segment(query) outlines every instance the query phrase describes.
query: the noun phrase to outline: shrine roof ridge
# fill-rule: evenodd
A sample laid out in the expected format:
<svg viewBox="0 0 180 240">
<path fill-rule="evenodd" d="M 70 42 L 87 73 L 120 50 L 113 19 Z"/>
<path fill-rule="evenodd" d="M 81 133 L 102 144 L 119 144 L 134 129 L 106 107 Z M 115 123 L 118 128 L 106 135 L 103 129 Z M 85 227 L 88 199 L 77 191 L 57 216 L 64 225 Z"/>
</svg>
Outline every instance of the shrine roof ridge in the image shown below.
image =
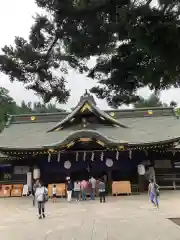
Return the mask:
<svg viewBox="0 0 180 240">
<path fill-rule="evenodd" d="M 127 118 L 139 118 L 146 117 L 148 116 L 147 112 L 152 110 L 152 113 L 150 117 L 157 117 L 164 116 L 164 117 L 168 116 L 172 116 L 176 117 L 175 113 L 174 108 L 170 107 L 154 107 L 150 108 L 141 108 L 121 109 L 115 109 L 101 110 L 101 111 L 106 113 L 109 115 L 114 114 L 114 118 L 116 119 Z M 59 122 L 63 120 L 65 118 L 72 113 L 72 111 L 70 112 L 65 112 L 45 113 L 34 113 L 24 114 L 10 115 L 9 118 L 9 124 L 14 123 L 26 123 L 45 122 Z M 31 118 L 33 115 L 36 119 L 32 122 Z"/>
</svg>

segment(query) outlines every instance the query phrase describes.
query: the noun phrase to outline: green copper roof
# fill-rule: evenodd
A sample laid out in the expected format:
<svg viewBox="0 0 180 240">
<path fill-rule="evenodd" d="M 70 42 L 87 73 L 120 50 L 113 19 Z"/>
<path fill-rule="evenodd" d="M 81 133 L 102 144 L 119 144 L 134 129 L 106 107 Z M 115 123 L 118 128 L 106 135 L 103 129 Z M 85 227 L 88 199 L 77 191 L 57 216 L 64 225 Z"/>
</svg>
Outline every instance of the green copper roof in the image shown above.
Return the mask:
<svg viewBox="0 0 180 240">
<path fill-rule="evenodd" d="M 180 139 L 180 120 L 175 116 L 172 108 L 156 108 L 150 110 L 153 112 L 149 117 L 148 113 L 148 109 L 136 109 L 112 111 L 106 111 L 107 115 L 111 112 L 115 113 L 116 120 L 125 125 L 129 128 L 123 128 L 119 126 L 107 126 L 100 124 L 94 125 L 93 130 L 89 129 L 80 129 L 79 126 L 71 127 L 64 130 L 49 132 L 47 131 L 57 125 L 61 120 L 67 116 L 67 113 L 47 114 L 37 114 L 35 120 L 31 120 L 32 115 L 25 115 L 13 116 L 10 123 L 0 135 L 0 149 L 4 148 L 5 149 L 27 149 L 40 148 L 44 146 L 51 146 L 60 144 L 68 139 L 78 136 L 88 136 L 88 132 L 96 133 L 98 137 L 106 138 L 110 142 L 127 142 L 130 144 L 151 144 L 159 142 L 173 141 Z"/>
</svg>

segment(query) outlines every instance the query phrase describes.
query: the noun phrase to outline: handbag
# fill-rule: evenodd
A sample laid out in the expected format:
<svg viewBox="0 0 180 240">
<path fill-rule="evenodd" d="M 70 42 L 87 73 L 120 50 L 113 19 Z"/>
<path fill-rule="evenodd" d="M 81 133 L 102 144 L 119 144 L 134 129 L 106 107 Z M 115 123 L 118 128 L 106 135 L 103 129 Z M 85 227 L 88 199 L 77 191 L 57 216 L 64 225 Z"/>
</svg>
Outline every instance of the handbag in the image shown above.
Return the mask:
<svg viewBox="0 0 180 240">
<path fill-rule="evenodd" d="M 44 202 L 47 202 L 49 200 L 48 193 L 45 192 L 45 187 L 44 189 L 43 198 Z"/>
</svg>

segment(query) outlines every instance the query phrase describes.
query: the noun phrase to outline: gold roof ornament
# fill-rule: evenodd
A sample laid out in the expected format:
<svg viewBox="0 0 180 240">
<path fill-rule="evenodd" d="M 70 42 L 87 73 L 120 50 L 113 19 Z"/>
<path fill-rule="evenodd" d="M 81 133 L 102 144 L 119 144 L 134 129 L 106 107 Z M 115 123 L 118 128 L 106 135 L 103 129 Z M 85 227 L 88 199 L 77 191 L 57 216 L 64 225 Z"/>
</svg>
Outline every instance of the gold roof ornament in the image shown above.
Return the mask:
<svg viewBox="0 0 180 240">
<path fill-rule="evenodd" d="M 80 137 L 79 142 L 90 142 L 91 140 L 91 138 L 81 138 Z"/>
<path fill-rule="evenodd" d="M 148 115 L 153 115 L 153 111 L 152 110 L 148 110 Z"/>
<path fill-rule="evenodd" d="M 53 149 L 48 149 L 48 153 L 52 153 L 57 152 Z"/>
<path fill-rule="evenodd" d="M 122 145 L 120 145 L 119 148 L 120 150 L 124 150 L 124 146 Z"/>
<path fill-rule="evenodd" d="M 99 140 L 95 141 L 100 145 L 103 146 L 105 145 L 104 142 L 103 142 Z"/>
<path fill-rule="evenodd" d="M 110 116 L 112 117 L 115 117 L 115 112 L 110 112 Z"/>
<path fill-rule="evenodd" d="M 36 119 L 36 117 L 35 116 L 31 116 L 31 121 L 37 120 Z"/>
<path fill-rule="evenodd" d="M 62 127 L 58 127 L 58 128 L 54 130 L 57 131 L 58 131 L 62 129 Z"/>
<path fill-rule="evenodd" d="M 72 141 L 70 143 L 65 146 L 68 148 L 69 148 L 74 145 L 74 143 L 76 142 Z"/>
<path fill-rule="evenodd" d="M 85 103 L 81 109 L 80 112 L 84 112 L 86 110 L 90 110 L 88 111 L 92 112 L 92 110 L 91 106 L 87 103 Z"/>
</svg>

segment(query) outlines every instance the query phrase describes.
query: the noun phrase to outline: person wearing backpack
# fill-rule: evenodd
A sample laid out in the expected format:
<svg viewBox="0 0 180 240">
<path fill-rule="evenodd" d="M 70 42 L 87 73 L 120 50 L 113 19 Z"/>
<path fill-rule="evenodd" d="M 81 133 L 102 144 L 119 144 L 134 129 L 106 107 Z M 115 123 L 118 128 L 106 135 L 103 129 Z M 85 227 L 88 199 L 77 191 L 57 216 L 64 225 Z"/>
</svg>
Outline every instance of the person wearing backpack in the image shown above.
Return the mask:
<svg viewBox="0 0 180 240">
<path fill-rule="evenodd" d="M 105 203 L 106 201 L 106 188 L 105 183 L 102 178 L 99 182 L 99 191 L 100 203 Z"/>
<path fill-rule="evenodd" d="M 45 204 L 48 199 L 48 189 L 43 185 L 41 181 L 39 181 L 39 184 L 37 188 L 36 189 L 35 195 L 38 205 L 38 209 L 39 219 L 45 218 Z"/>
<path fill-rule="evenodd" d="M 152 181 L 151 179 L 149 185 L 148 189 L 148 193 L 150 200 L 157 209 L 159 209 L 159 203 L 158 199 L 159 193 L 159 187 L 154 180 L 153 178 Z"/>
</svg>

